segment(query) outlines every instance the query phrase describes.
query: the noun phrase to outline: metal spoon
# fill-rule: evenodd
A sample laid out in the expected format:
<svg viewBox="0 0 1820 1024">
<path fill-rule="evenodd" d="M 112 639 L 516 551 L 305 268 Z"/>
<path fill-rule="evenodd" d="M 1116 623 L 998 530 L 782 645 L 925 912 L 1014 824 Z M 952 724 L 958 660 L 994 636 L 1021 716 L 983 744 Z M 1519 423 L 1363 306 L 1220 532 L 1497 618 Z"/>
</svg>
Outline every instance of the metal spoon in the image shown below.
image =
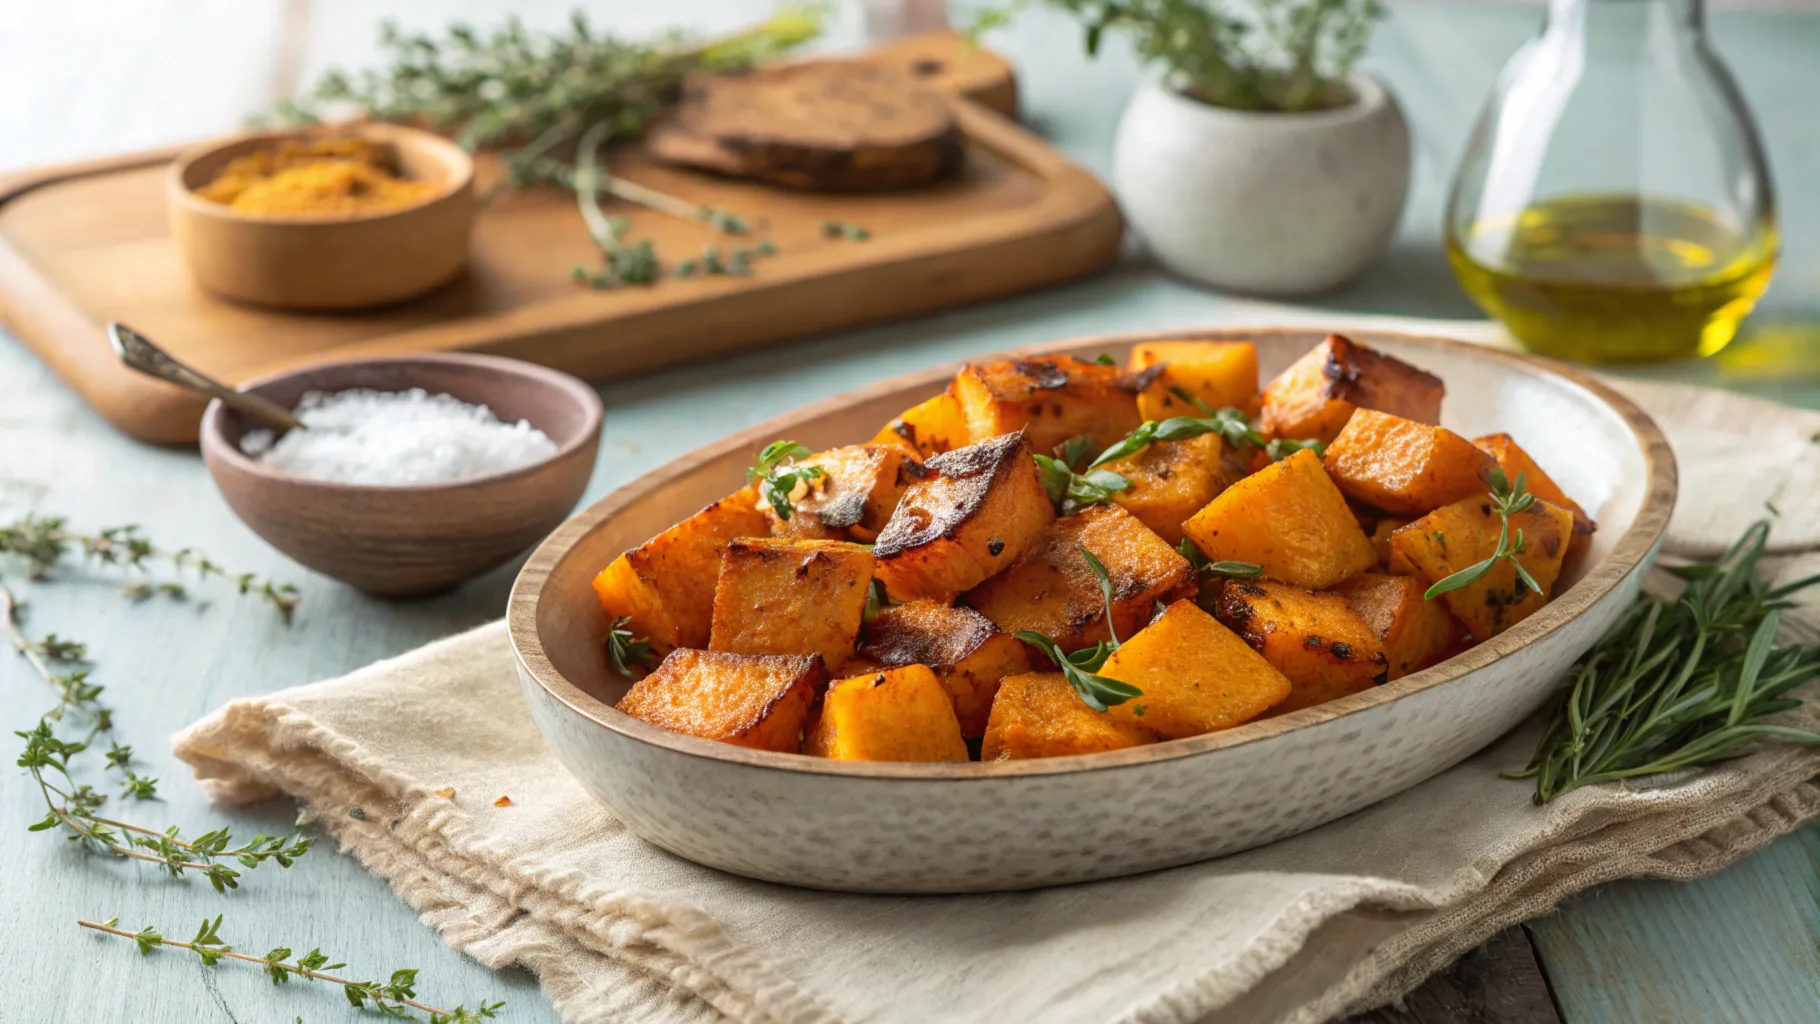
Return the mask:
<svg viewBox="0 0 1820 1024">
<path fill-rule="evenodd" d="M 141 373 L 218 399 L 229 408 L 280 430 L 305 429 L 305 425 L 287 409 L 260 396 L 235 390 L 178 361 L 149 339 L 121 323 L 115 322 L 107 326 L 106 331 L 112 347 L 124 365 Z"/>
</svg>

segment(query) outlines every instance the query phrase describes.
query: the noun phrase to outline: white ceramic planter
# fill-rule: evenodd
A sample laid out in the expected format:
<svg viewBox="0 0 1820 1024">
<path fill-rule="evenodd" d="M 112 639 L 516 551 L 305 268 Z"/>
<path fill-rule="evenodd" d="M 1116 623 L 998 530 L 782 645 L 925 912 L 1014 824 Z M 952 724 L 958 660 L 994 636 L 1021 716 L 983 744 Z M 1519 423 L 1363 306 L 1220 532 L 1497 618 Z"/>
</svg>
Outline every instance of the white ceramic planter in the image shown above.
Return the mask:
<svg viewBox="0 0 1820 1024">
<path fill-rule="evenodd" d="M 1411 154 L 1408 127 L 1394 98 L 1373 79 L 1356 75 L 1350 83 L 1358 99 L 1346 108 L 1291 114 L 1236 111 L 1199 103 L 1155 81 L 1140 88 L 1123 115 L 1114 147 L 1113 180 L 1120 207 L 1159 261 L 1177 274 L 1220 288 L 1267 295 L 1302 295 L 1334 288 L 1362 272 L 1388 243 L 1403 209 L 1409 185 Z"/>
</svg>

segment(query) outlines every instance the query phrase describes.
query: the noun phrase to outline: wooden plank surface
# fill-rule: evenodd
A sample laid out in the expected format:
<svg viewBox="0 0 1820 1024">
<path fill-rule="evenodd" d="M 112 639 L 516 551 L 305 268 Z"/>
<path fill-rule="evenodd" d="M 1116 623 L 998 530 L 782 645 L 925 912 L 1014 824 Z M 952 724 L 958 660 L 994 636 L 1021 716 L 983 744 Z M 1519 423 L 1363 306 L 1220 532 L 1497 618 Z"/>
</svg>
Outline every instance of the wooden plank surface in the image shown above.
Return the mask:
<svg viewBox="0 0 1820 1024">
<path fill-rule="evenodd" d="M 136 520 L 163 543 L 200 545 L 224 563 L 301 582 L 305 603 L 296 628 L 278 626 L 264 610 L 205 588 L 203 602 L 125 606 L 105 579 L 26 587 L 35 628 L 88 639 L 121 721 L 121 740 L 138 746 L 165 799 L 131 809 L 152 823 L 273 831 L 291 820 L 284 805 L 228 814 L 211 808 L 166 752 L 162 738 L 227 700 L 331 676 L 500 614 L 511 566 L 446 597 L 397 605 L 371 601 L 285 562 L 231 517 L 194 454 L 140 447 L 108 429 L 13 341 L 0 336 L 0 515 L 28 508 L 68 514 L 86 528 Z M 1373 63 L 1398 91 L 1418 137 L 1417 183 L 1401 239 L 1386 261 L 1355 287 L 1299 308 L 1262 304 L 1187 288 L 1138 261 L 1072 288 L 811 341 L 603 386 L 608 413 L 599 466 L 584 502 L 681 452 L 773 414 L 873 378 L 966 355 L 1090 332 L 1260 322 L 1306 322 L 1367 312 L 1470 317 L 1437 248 L 1439 206 L 1460 141 L 1497 66 L 1540 20 L 1538 7 L 1401 4 L 1375 42 Z M 0 961 L 0 1022 L 353 1020 L 338 992 L 294 984 L 277 991 L 253 969 L 205 971 L 175 954 L 138 958 L 126 944 L 77 931 L 78 915 L 188 932 L 204 914 L 224 913 L 223 934 L 246 949 L 320 946 L 365 974 L 419 966 L 422 993 L 453 1002 L 489 995 L 508 999 L 511 1022 L 556 1020 L 528 976 L 493 973 L 447 950 L 376 878 L 325 848 L 286 873 L 258 872 L 228 898 L 126 866 L 86 861 L 55 839 L 23 832 L 36 798 L 18 777 L 0 788 L 0 903 L 14 937 Z M 1816 848 L 1810 831 L 1700 883 L 1627 883 L 1578 900 L 1533 927 L 1545 970 L 1568 1022 L 1815 1020 Z M 241 114 L 264 104 L 296 4 L 245 0 L 172 1 L 115 8 L 99 19 L 79 4 L 25 4 L 0 39 L 1 166 L 74 159 L 231 129 Z M 1795 330 L 1820 316 L 1820 194 L 1799 184 L 1820 169 L 1810 98 L 1820 89 L 1820 17 L 1720 16 L 1714 32 L 1762 121 L 1783 190 L 1789 255 L 1761 326 Z M 1138 73 L 1126 54 L 1083 62 L 1074 25 L 1039 14 L 997 42 L 1019 64 L 1030 121 L 1088 167 L 1104 172 L 1113 125 Z M 298 62 L 304 73 L 365 60 L 373 18 L 389 10 L 434 25 L 458 10 L 485 22 L 511 7 L 554 18 L 568 3 L 319 0 L 304 6 Z M 1660 371 L 1820 405 L 1820 348 L 1774 340 L 1741 344 L 1720 361 Z M 689 1 L 595 8 L 634 29 L 682 19 L 711 29 L 755 16 L 755 4 Z M 1508 952 L 1478 957 L 1407 1003 L 1407 1014 L 1454 1006 L 1500 989 Z M 14 659 L 0 657 L 0 727 L 28 728 L 46 692 Z"/>
</svg>

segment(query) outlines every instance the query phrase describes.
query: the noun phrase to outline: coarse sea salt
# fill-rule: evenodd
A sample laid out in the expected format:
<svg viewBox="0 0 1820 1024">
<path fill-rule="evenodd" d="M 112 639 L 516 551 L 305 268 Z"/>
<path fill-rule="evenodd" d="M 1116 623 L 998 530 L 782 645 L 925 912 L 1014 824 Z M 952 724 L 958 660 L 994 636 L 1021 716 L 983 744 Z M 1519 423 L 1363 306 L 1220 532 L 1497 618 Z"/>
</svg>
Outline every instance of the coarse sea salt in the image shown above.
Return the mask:
<svg viewBox="0 0 1820 1024">
<path fill-rule="evenodd" d="M 505 424 L 486 406 L 465 403 L 447 394 L 431 394 L 420 388 L 397 392 L 354 389 L 333 393 L 307 392 L 293 411 L 308 429 L 288 431 L 280 437 L 265 429 L 249 431 L 241 441 L 241 450 L 264 465 L 291 476 L 359 485 L 400 486 L 446 483 L 510 471 L 552 457 L 558 449 L 548 436 L 523 420 Z"/>
</svg>

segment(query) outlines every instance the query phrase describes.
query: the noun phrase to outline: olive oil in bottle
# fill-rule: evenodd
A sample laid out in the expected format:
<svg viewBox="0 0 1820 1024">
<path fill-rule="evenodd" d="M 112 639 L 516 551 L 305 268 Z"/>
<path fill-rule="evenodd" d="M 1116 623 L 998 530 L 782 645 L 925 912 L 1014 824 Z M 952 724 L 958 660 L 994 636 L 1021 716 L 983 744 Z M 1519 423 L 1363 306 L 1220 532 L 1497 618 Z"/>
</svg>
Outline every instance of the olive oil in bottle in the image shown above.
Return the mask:
<svg viewBox="0 0 1820 1024">
<path fill-rule="evenodd" d="M 1518 215 L 1477 220 L 1465 226 L 1465 238 L 1450 230 L 1446 250 L 1457 277 L 1479 305 L 1502 321 L 1523 345 L 1546 356 L 1585 361 L 1639 361 L 1713 354 L 1730 341 L 1771 278 L 1778 250 L 1774 224 L 1749 225 L 1748 233 L 1723 224 L 1707 210 L 1686 202 L 1627 195 L 1589 195 L 1554 198 L 1534 203 Z"/>
</svg>

